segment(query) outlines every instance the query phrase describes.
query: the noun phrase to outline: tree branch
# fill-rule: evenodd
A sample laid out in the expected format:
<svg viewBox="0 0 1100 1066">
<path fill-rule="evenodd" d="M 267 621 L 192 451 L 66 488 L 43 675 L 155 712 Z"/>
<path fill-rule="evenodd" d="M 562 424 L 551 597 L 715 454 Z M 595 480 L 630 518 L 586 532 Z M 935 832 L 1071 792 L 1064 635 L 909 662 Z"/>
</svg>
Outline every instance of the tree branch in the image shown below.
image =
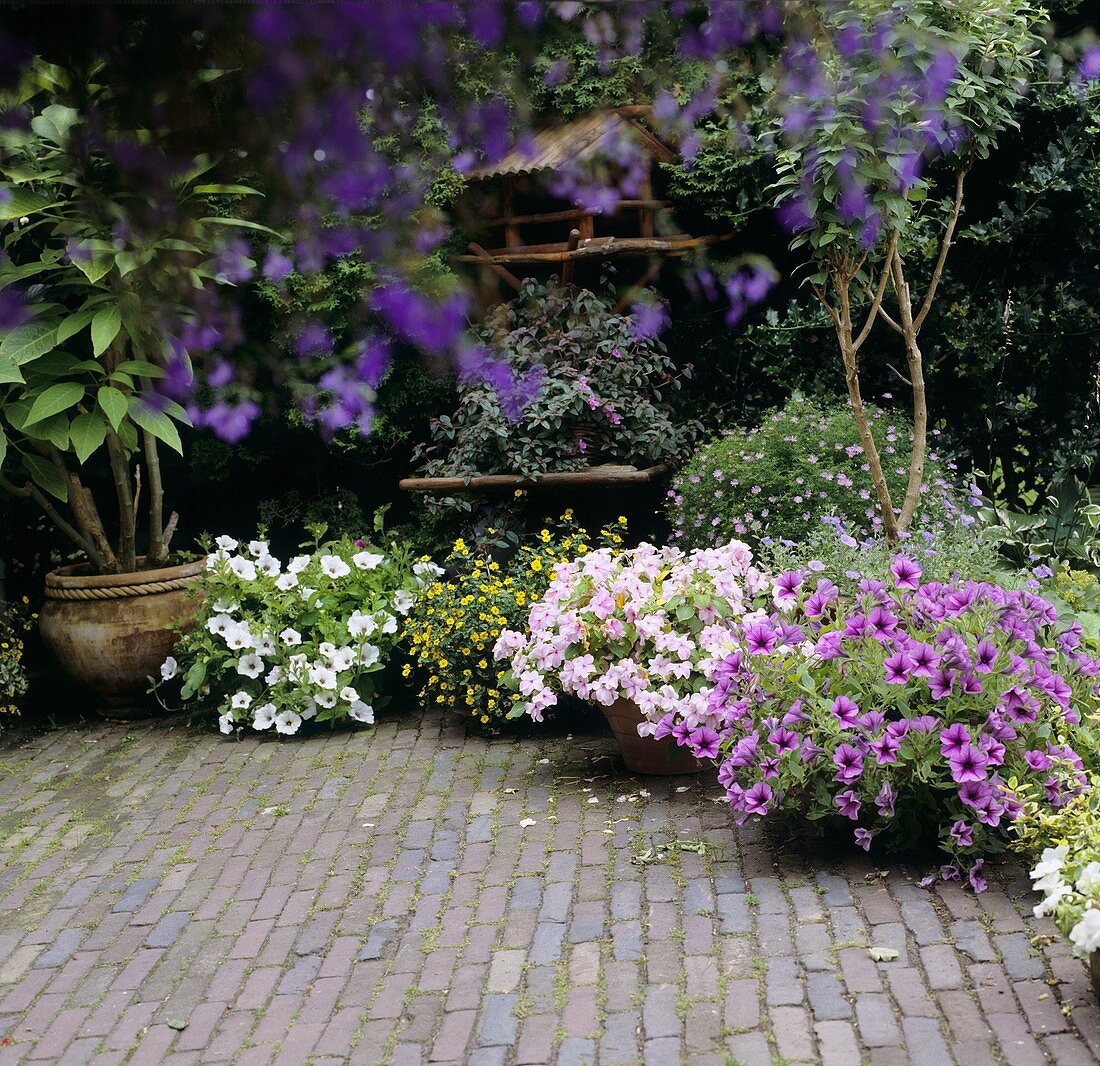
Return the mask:
<svg viewBox="0 0 1100 1066">
<path fill-rule="evenodd" d="M 953 204 L 934 270 L 919 311 L 913 320 L 914 335 L 918 334 L 930 310 L 934 296 L 942 276 L 947 256 L 952 246 L 954 233 L 961 211 L 966 176 L 973 164 L 973 155 L 970 155 L 965 163 L 956 173 L 956 180 Z"/>
<path fill-rule="evenodd" d="M 861 331 L 852 341 L 853 352 L 857 353 L 867 338 L 881 307 L 890 273 L 890 262 L 896 251 L 898 235 L 896 231 L 892 231 L 888 242 L 886 254 L 886 264 L 883 269 L 866 321 Z"/>
<path fill-rule="evenodd" d="M 102 560 L 90 538 L 82 533 L 62 516 L 47 497 L 32 482 L 22 486 L 18 486 L 9 481 L 4 475 L 0 474 L 0 487 L 12 495 L 22 498 L 30 498 L 43 510 L 53 523 L 83 551 L 84 551 L 97 569 L 102 569 Z"/>
</svg>

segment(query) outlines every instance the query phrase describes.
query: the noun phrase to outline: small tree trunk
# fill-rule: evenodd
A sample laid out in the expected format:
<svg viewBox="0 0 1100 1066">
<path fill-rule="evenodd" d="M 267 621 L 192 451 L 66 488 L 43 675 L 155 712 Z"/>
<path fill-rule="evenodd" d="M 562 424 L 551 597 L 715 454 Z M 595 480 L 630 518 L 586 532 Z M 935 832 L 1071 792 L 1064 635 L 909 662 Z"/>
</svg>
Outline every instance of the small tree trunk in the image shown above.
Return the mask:
<svg viewBox="0 0 1100 1066">
<path fill-rule="evenodd" d="M 148 532 L 149 542 L 147 556 L 147 563 L 150 568 L 164 565 L 168 558 L 168 546 L 165 540 L 165 533 L 163 517 L 163 489 L 156 438 L 147 431 L 143 430 L 143 446 L 146 463 L 149 495 L 148 512 Z"/>
<path fill-rule="evenodd" d="M 833 284 L 838 297 L 839 311 L 834 321 L 844 364 L 846 383 L 853 415 L 868 464 L 883 520 L 884 533 L 888 544 L 896 542 L 898 529 L 893 507 L 893 503 L 883 471 L 881 460 L 866 413 L 860 387 L 858 365 L 858 352 L 853 335 L 850 298 L 850 280 L 842 270 L 834 271 Z"/>
<path fill-rule="evenodd" d="M 129 464 L 121 441 L 112 428 L 108 427 L 106 433 L 106 442 L 118 506 L 119 534 L 117 557 L 120 571 L 126 573 L 137 570 L 136 555 L 136 520 L 133 497 L 130 480 Z"/>
<path fill-rule="evenodd" d="M 900 253 L 895 251 L 890 268 L 893 289 L 898 302 L 899 322 L 905 349 L 912 391 L 914 434 L 909 466 L 906 494 L 897 523 L 898 531 L 908 531 L 919 507 L 924 475 L 927 446 L 927 431 L 928 415 L 922 355 L 918 344 L 909 286 L 905 279 Z"/>
</svg>

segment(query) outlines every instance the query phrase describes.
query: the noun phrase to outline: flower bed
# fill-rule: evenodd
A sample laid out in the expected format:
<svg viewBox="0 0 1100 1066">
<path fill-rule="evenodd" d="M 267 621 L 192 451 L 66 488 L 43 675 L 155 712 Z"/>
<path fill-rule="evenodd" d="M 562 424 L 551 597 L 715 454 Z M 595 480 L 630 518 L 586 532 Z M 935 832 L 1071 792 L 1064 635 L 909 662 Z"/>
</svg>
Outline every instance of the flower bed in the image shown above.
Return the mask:
<svg viewBox="0 0 1100 1066">
<path fill-rule="evenodd" d="M 0 724 L 4 717 L 17 716 L 20 712 L 19 702 L 27 690 L 27 677 L 23 665 L 24 643 L 23 638 L 30 624 L 27 606 L 25 600 L 21 603 L 0 603 Z"/>
<path fill-rule="evenodd" d="M 208 558 L 203 607 L 196 625 L 184 633 L 174 654 L 161 667 L 162 683 L 182 677 L 181 698 L 218 706 L 221 732 L 228 734 L 245 727 L 287 735 L 297 733 L 304 720 L 374 722 L 374 708 L 381 703 L 375 681 L 397 647 L 400 619 L 411 609 L 424 582 L 440 572 L 427 558 L 415 562 L 407 551 L 392 543 L 387 552 L 346 538 L 320 544 L 284 563 L 270 553 L 266 540 L 254 540 L 243 546 L 229 536 L 220 536 Z"/>
</svg>

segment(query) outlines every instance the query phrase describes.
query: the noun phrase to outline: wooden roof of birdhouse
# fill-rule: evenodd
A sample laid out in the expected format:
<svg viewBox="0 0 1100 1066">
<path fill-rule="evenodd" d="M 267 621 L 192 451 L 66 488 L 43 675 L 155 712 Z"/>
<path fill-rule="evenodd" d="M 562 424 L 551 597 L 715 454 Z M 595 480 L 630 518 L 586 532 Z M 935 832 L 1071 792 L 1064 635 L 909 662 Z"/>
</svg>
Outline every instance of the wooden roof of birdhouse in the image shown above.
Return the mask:
<svg viewBox="0 0 1100 1066">
<path fill-rule="evenodd" d="M 678 157 L 676 150 L 658 138 L 642 121 L 650 112 L 650 105 L 634 105 L 600 112 L 537 131 L 525 137 L 502 160 L 477 167 L 466 176 L 471 182 L 499 177 L 557 170 L 570 163 L 598 156 L 614 138 L 624 133 L 637 139 L 656 161 L 673 163 Z"/>
</svg>

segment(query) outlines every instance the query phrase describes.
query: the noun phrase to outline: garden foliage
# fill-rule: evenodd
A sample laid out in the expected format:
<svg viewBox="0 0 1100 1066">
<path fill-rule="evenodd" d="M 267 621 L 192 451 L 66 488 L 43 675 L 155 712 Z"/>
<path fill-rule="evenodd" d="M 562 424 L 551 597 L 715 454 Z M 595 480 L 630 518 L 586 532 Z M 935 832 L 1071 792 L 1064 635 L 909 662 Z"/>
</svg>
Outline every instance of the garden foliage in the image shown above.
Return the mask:
<svg viewBox="0 0 1100 1066">
<path fill-rule="evenodd" d="M 24 653 L 24 637 L 30 623 L 30 614 L 25 600 L 21 603 L 0 603 L 0 722 L 3 716 L 14 716 L 20 713 L 19 700 L 26 694 L 28 681 L 23 661 Z"/>
</svg>

